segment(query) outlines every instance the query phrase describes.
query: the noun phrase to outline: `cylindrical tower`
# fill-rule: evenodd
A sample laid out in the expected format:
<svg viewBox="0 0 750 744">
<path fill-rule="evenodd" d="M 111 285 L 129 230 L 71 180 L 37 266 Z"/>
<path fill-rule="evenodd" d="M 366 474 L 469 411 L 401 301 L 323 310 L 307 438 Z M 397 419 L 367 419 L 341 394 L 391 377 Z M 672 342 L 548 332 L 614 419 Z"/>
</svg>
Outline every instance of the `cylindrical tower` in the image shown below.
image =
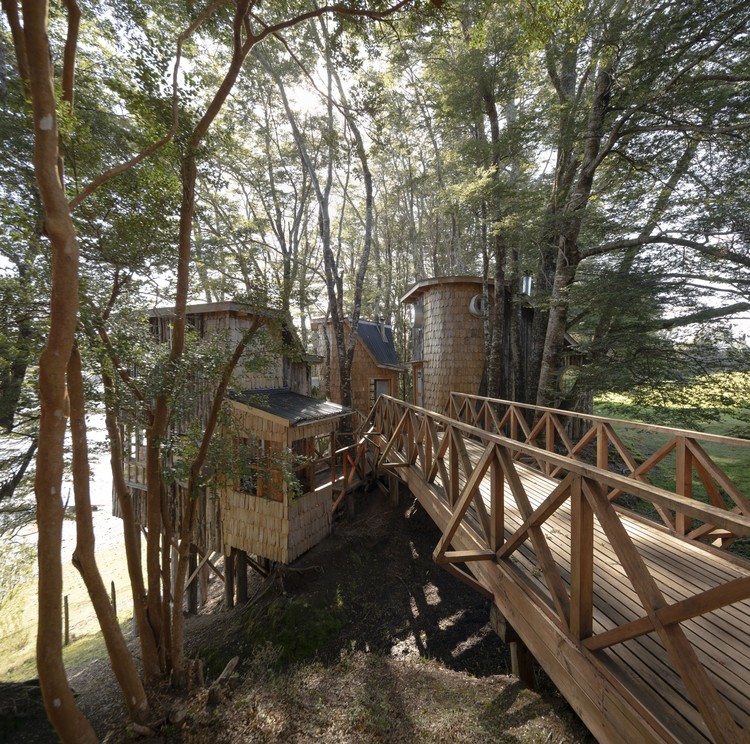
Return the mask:
<svg viewBox="0 0 750 744">
<path fill-rule="evenodd" d="M 413 332 L 414 344 L 412 364 L 415 403 L 430 410 L 443 411 L 452 391 L 478 395 L 485 366 L 485 351 L 483 321 L 486 309 L 482 295 L 482 278 L 467 276 L 430 278 L 418 283 L 402 298 L 401 303 L 413 305 Z"/>
</svg>

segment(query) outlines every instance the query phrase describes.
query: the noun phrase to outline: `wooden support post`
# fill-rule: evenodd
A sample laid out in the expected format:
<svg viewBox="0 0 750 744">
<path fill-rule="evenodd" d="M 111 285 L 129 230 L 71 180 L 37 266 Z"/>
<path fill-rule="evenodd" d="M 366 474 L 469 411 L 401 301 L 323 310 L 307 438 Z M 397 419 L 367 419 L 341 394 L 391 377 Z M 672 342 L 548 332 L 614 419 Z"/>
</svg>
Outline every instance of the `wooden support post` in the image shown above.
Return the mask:
<svg viewBox="0 0 750 744">
<path fill-rule="evenodd" d="M 202 607 L 206 605 L 208 598 L 208 589 L 210 574 L 210 568 L 207 562 L 202 565 L 199 571 L 198 577 L 199 581 L 199 589 L 200 597 L 199 602 Z"/>
<path fill-rule="evenodd" d="M 552 415 L 548 413 L 545 416 L 546 421 L 545 436 L 545 450 L 554 454 L 555 448 L 555 430 Z M 551 463 L 546 463 L 545 466 L 546 473 L 549 475 L 551 472 L 553 467 Z"/>
<path fill-rule="evenodd" d="M 248 599 L 248 587 L 247 564 L 247 553 L 242 550 L 238 550 L 236 556 L 236 568 L 237 590 L 237 602 L 239 605 L 247 603 Z"/>
<path fill-rule="evenodd" d="M 608 436 L 604 424 L 600 422 L 597 425 L 596 453 L 597 459 L 597 467 L 607 471 L 609 464 L 608 445 Z"/>
<path fill-rule="evenodd" d="M 398 507 L 400 496 L 400 481 L 395 475 L 389 474 L 388 477 L 389 506 L 394 507 Z"/>
<path fill-rule="evenodd" d="M 234 606 L 234 565 L 235 549 L 232 547 L 230 554 L 225 556 L 224 587 L 225 605 L 227 609 L 232 609 Z"/>
<path fill-rule="evenodd" d="M 64 595 L 64 644 L 65 646 L 69 645 L 70 640 L 69 631 L 69 604 L 68 595 Z"/>
<path fill-rule="evenodd" d="M 493 603 L 490 610 L 490 624 L 492 628 L 503 642 L 509 645 L 511 654 L 511 664 L 512 674 L 517 677 L 531 689 L 536 689 L 536 682 L 533 664 L 533 657 L 523 642 L 495 604 Z"/>
<path fill-rule="evenodd" d="M 192 615 L 197 614 L 198 606 L 198 578 L 196 575 L 192 580 L 187 588 L 187 597 L 188 613 Z M 196 571 L 198 563 L 197 556 L 197 546 L 191 543 L 189 551 L 188 564 L 188 575 L 192 577 Z"/>
<path fill-rule="evenodd" d="M 460 491 L 459 474 L 459 462 L 457 449 L 455 439 L 455 434 L 452 428 L 446 431 L 445 436 L 450 437 L 449 454 L 449 483 L 447 484 L 448 500 L 451 507 L 453 507 L 458 499 Z"/>
<path fill-rule="evenodd" d="M 500 463 L 496 455 L 492 461 L 490 474 L 491 494 L 491 541 L 490 548 L 495 552 L 501 548 L 504 540 L 504 474 Z"/>
<path fill-rule="evenodd" d="M 533 664 L 533 657 L 523 642 L 520 640 L 510 643 L 512 674 L 517 677 L 532 690 L 536 689 L 536 682 Z"/>
<path fill-rule="evenodd" d="M 114 581 L 111 581 L 111 601 L 115 618 L 117 618 L 117 603 L 115 583 Z"/>
</svg>

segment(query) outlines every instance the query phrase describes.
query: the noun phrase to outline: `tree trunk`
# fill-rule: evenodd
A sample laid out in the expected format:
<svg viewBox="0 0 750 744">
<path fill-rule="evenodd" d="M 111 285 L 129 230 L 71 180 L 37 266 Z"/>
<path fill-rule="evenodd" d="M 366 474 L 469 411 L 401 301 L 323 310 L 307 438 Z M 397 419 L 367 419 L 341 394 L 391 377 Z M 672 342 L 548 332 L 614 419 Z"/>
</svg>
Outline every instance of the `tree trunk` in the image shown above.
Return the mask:
<svg viewBox="0 0 750 744">
<path fill-rule="evenodd" d="M 94 607 L 115 675 L 131 718 L 135 722 L 144 723 L 149 713 L 148 701 L 132 656 L 127 646 L 95 559 L 95 543 L 89 485 L 89 465 L 85 410 L 85 401 L 80 354 L 74 345 L 68 365 L 68 386 L 71 414 L 72 465 L 75 497 L 77 542 L 72 562 L 81 574 Z"/>
<path fill-rule="evenodd" d="M 562 224 L 558 246 L 554 281 L 537 391 L 536 405 L 556 405 L 559 400 L 558 371 L 562 364 L 568 309 L 567 289 L 574 280 L 580 260 L 578 241 L 585 209 L 590 198 L 596 170 L 601 161 L 601 144 L 608 105 L 612 89 L 612 73 L 615 61 L 611 56 L 604 56 L 596 75 L 587 123 L 584 149 L 577 181 L 560 218 Z"/>
<path fill-rule="evenodd" d="M 56 108 L 57 104 L 47 30 L 47 5 L 40 2 L 25 2 L 23 8 L 25 50 L 16 46 L 17 55 L 26 59 L 18 67 L 27 69 L 34 125 L 34 166 L 45 215 L 45 231 L 51 242 L 52 264 L 52 285 L 49 316 L 50 324 L 46 344 L 39 361 L 39 397 L 41 410 L 35 481 L 38 532 L 39 610 L 36 657 L 41 689 L 48 718 L 63 741 L 92 742 L 97 740 L 95 733 L 77 706 L 67 681 L 62 656 L 62 625 L 61 608 L 62 588 L 61 537 L 63 514 L 61 495 L 64 443 L 68 405 L 66 386 L 66 371 L 73 345 L 79 301 L 78 286 L 79 248 L 58 166 L 60 157 Z"/>
<path fill-rule="evenodd" d="M 110 452 L 110 464 L 113 480 L 113 488 L 117 497 L 123 524 L 123 535 L 134 607 L 134 614 L 139 633 L 141 652 L 141 660 L 146 680 L 156 679 L 160 674 L 157 645 L 151 626 L 146 621 L 146 605 L 147 595 L 143 577 L 140 535 L 138 531 L 132 497 L 127 486 L 123 469 L 123 446 L 115 406 L 115 390 L 113 381 L 107 373 L 103 371 L 102 378 L 105 391 L 105 418 L 108 435 Z"/>
<path fill-rule="evenodd" d="M 490 341 L 487 365 L 487 396 L 498 398 L 503 397 L 504 386 L 505 316 L 505 299 L 506 293 L 505 278 L 506 246 L 502 224 L 503 212 L 500 197 L 501 178 L 499 145 L 500 141 L 499 120 L 493 91 L 487 87 L 487 81 L 481 81 L 483 103 L 490 126 L 494 188 L 494 192 L 491 204 L 492 212 L 494 271 L 494 292 L 495 300 L 492 309 L 490 328 Z"/>
</svg>

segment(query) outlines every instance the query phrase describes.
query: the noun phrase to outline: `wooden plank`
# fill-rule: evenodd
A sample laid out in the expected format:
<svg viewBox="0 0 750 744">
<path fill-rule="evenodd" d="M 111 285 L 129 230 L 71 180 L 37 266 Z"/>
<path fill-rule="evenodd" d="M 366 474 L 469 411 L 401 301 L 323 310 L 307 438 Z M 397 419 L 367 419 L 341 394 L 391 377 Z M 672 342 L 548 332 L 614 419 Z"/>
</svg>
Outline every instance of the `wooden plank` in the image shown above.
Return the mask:
<svg viewBox="0 0 750 744">
<path fill-rule="evenodd" d="M 441 564 L 446 563 L 456 563 L 486 560 L 495 561 L 496 557 L 494 551 L 487 549 L 485 550 L 455 550 L 443 552 L 440 556 L 435 559 L 436 562 Z"/>
<path fill-rule="evenodd" d="M 707 590 L 701 594 L 660 608 L 655 613 L 660 622 L 665 626 L 686 621 L 695 617 L 712 612 L 727 605 L 750 597 L 750 578 L 741 578 L 727 584 Z M 650 617 L 643 617 L 609 631 L 586 641 L 585 646 L 592 650 L 603 648 L 632 639 L 655 630 L 654 625 Z"/>
</svg>

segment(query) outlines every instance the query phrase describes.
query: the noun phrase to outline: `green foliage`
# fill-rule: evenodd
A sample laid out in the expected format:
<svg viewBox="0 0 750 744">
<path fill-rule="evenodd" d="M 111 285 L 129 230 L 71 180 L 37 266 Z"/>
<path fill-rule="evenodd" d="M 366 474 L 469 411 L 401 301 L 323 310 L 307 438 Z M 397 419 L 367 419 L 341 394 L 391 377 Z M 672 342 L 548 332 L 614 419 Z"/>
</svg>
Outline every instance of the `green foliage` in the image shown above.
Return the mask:
<svg viewBox="0 0 750 744">
<path fill-rule="evenodd" d="M 640 349 L 641 356 L 638 362 L 650 367 L 640 380 L 633 374 L 637 368 L 635 362 L 629 366 L 618 393 L 612 385 L 612 392 L 600 397 L 600 403 L 616 416 L 619 406 L 630 413 L 624 417 L 676 426 L 696 427 L 731 416 L 734 423 L 727 435 L 750 437 L 750 429 L 747 412 L 750 407 L 750 375 L 745 371 L 723 372 L 710 372 L 696 363 L 691 355 L 696 349 L 677 348 L 684 354 L 674 354 L 674 347 L 667 345 L 667 353 L 652 346 L 650 350 Z"/>
<path fill-rule="evenodd" d="M 343 623 L 343 615 L 339 606 L 313 606 L 302 600 L 282 596 L 273 598 L 270 602 L 252 608 L 248 617 L 246 629 L 248 639 L 253 649 L 263 649 L 267 644 L 271 644 L 278 649 L 277 665 L 286 665 L 312 658 L 324 649 L 338 635 Z"/>
</svg>

